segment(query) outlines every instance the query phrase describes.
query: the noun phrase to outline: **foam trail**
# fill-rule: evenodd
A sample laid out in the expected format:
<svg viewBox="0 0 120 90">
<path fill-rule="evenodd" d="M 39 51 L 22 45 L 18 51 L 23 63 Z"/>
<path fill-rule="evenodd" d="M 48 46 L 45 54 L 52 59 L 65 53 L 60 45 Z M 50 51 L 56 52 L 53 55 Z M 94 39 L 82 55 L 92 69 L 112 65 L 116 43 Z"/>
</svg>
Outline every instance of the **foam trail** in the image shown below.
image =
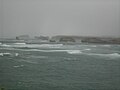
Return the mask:
<svg viewBox="0 0 120 90">
<path fill-rule="evenodd" d="M 91 53 L 86 55 L 95 55 L 105 57 L 118 58 L 120 58 L 120 54 L 118 53 L 105 54 L 101 54 Z"/>
<path fill-rule="evenodd" d="M 83 53 L 81 51 L 83 50 L 42 50 L 36 49 L 32 49 L 26 50 L 28 49 L 24 50 L 26 49 L 20 49 L 18 50 L 25 51 L 33 51 L 46 52 L 67 52 L 69 54 L 78 54 Z"/>
<path fill-rule="evenodd" d="M 69 54 L 79 54 L 83 53 L 79 50 L 70 50 L 66 52 Z"/>
<path fill-rule="evenodd" d="M 12 47 L 16 48 L 14 47 L 19 48 L 59 48 L 63 46 L 63 44 L 33 44 L 19 43 L 15 43 L 12 45 L 1 45 L 3 46 L 7 46 Z"/>
<path fill-rule="evenodd" d="M 91 47 L 98 47 L 96 45 L 92 45 Z"/>
<path fill-rule="evenodd" d="M 120 57 L 120 54 L 118 53 L 113 53 L 111 54 L 106 54 L 109 56 L 116 57 Z"/>
<path fill-rule="evenodd" d="M 70 50 L 42 50 L 36 49 L 32 49 L 30 50 L 26 50 L 29 51 L 34 51 L 47 52 L 66 52 Z"/>
<path fill-rule="evenodd" d="M 89 49 L 84 49 L 88 51 L 92 49 L 87 48 Z"/>
<path fill-rule="evenodd" d="M 102 45 L 100 46 L 107 47 L 111 47 L 111 45 Z"/>
<path fill-rule="evenodd" d="M 1 44 L 1 46 L 6 47 L 10 47 L 10 45 L 5 44 Z"/>
<path fill-rule="evenodd" d="M 26 45 L 26 43 L 15 43 L 13 44 L 22 45 Z"/>
<path fill-rule="evenodd" d="M 34 61 L 24 60 L 20 60 L 27 63 L 38 64 L 38 63 Z"/>
</svg>

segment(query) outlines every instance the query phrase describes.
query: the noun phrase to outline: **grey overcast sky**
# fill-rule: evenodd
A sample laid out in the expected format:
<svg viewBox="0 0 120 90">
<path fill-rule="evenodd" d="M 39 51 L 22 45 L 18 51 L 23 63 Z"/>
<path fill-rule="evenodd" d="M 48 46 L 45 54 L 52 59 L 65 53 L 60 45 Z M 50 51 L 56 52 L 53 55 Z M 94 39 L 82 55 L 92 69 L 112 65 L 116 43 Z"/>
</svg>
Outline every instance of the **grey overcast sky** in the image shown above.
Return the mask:
<svg viewBox="0 0 120 90">
<path fill-rule="evenodd" d="M 71 35 L 90 36 L 113 36 L 120 37 L 120 0 L 0 0 L 0 37 L 16 37 L 14 36 L 20 35 L 27 34 L 31 36 L 44 35 L 52 36 L 53 35 Z"/>
</svg>

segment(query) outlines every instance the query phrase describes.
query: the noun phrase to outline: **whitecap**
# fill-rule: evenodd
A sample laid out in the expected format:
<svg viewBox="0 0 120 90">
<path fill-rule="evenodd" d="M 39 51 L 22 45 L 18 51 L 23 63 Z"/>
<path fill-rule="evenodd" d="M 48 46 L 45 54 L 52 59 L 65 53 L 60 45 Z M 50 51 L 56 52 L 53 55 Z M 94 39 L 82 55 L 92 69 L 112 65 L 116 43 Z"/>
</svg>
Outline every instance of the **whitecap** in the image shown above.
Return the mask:
<svg viewBox="0 0 120 90">
<path fill-rule="evenodd" d="M 19 54 L 17 53 L 13 54 L 15 53 L 0 53 L 0 56 L 19 56 Z"/>
<path fill-rule="evenodd" d="M 21 49 L 19 50 L 26 51 L 32 51 L 45 52 L 67 52 L 69 54 L 78 54 L 83 53 L 81 51 L 83 50 L 46 50 L 34 49 L 25 49 L 27 50 L 23 49 L 25 50 Z"/>
<path fill-rule="evenodd" d="M 47 50 L 35 49 L 17 49 L 15 50 L 27 51 L 33 51 L 46 52 L 66 52 L 70 50 Z"/>
<path fill-rule="evenodd" d="M 66 52 L 69 54 L 79 54 L 83 53 L 79 50 L 70 50 Z"/>
<path fill-rule="evenodd" d="M 48 52 L 66 52 L 70 54 L 72 54 L 83 53 L 79 50 L 42 50 L 35 49 L 31 50 L 32 52 L 34 50 L 35 51 Z"/>
<path fill-rule="evenodd" d="M 16 48 L 14 47 L 19 48 L 59 48 L 63 46 L 63 44 L 27 44 L 23 43 L 20 43 L 16 44 L 10 46 L 13 47 Z"/>
<path fill-rule="evenodd" d="M 14 65 L 16 66 L 12 66 L 15 68 L 24 67 L 24 65 Z"/>
<path fill-rule="evenodd" d="M 17 53 L 15 53 L 15 56 L 19 56 L 19 54 Z"/>
<path fill-rule="evenodd" d="M 0 53 L 0 56 L 3 56 L 3 53 Z"/>
<path fill-rule="evenodd" d="M 10 45 L 5 44 L 1 44 L 1 46 L 6 47 L 10 47 Z"/>
<path fill-rule="evenodd" d="M 108 56 L 116 57 L 120 57 L 120 54 L 118 53 L 111 53 L 113 54 L 108 54 Z"/>
<path fill-rule="evenodd" d="M 116 58 L 120 58 L 120 54 L 118 53 L 105 54 L 100 54 L 94 53 L 90 53 L 86 55 L 95 55 L 99 56 L 104 57 Z"/>
<path fill-rule="evenodd" d="M 0 56 L 10 56 L 12 54 L 10 53 L 0 53 Z"/>
</svg>

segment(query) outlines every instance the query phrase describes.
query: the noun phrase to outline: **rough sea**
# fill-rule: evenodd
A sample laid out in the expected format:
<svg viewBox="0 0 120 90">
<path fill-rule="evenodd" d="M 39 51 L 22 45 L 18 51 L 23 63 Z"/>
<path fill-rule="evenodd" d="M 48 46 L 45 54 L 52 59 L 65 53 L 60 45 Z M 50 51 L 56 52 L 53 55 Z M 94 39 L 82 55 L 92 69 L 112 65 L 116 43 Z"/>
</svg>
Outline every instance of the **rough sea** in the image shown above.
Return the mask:
<svg viewBox="0 0 120 90">
<path fill-rule="evenodd" d="M 36 44 L 14 43 L 0 43 L 0 90 L 120 90 L 120 45 L 98 44 L 79 44 L 74 45 L 52 44 Z"/>
</svg>

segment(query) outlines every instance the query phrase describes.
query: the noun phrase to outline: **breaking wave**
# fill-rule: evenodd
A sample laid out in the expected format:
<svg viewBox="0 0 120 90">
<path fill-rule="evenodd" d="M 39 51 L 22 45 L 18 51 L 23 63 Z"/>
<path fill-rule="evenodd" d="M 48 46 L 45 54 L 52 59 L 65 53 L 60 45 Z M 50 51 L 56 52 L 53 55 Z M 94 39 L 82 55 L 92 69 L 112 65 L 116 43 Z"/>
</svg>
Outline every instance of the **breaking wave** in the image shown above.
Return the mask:
<svg viewBox="0 0 120 90">
<path fill-rule="evenodd" d="M 65 52 L 69 54 L 81 54 L 82 52 L 81 51 L 83 50 L 46 50 L 34 49 L 20 49 L 18 50 L 25 51 L 33 51 L 46 52 Z"/>
<path fill-rule="evenodd" d="M 10 53 L 0 53 L 0 56 L 10 56 L 12 54 Z"/>
<path fill-rule="evenodd" d="M 10 47 L 10 45 L 4 44 L 0 44 L 0 46 L 5 47 Z"/>
<path fill-rule="evenodd" d="M 105 54 L 98 54 L 94 53 L 90 53 L 86 55 L 95 55 L 105 57 L 109 57 L 113 58 L 118 57 L 119 59 L 120 55 L 119 53 L 117 53 Z"/>
<path fill-rule="evenodd" d="M 68 50 L 67 53 L 70 54 L 80 54 L 83 53 L 79 50 Z"/>
<path fill-rule="evenodd" d="M 13 53 L 0 53 L 0 56 L 19 56 L 19 54 L 17 53 L 11 54 Z"/>
<path fill-rule="evenodd" d="M 20 49 L 18 50 L 25 51 L 34 51 L 47 52 L 66 52 L 70 50 L 47 50 L 35 49 Z"/>
<path fill-rule="evenodd" d="M 10 45 L 12 44 L 4 44 L 0 45 L 0 46 L 4 47 L 8 47 L 21 48 L 59 48 L 63 46 L 63 44 L 33 44 L 19 43 L 13 43 L 15 44 Z"/>
</svg>

